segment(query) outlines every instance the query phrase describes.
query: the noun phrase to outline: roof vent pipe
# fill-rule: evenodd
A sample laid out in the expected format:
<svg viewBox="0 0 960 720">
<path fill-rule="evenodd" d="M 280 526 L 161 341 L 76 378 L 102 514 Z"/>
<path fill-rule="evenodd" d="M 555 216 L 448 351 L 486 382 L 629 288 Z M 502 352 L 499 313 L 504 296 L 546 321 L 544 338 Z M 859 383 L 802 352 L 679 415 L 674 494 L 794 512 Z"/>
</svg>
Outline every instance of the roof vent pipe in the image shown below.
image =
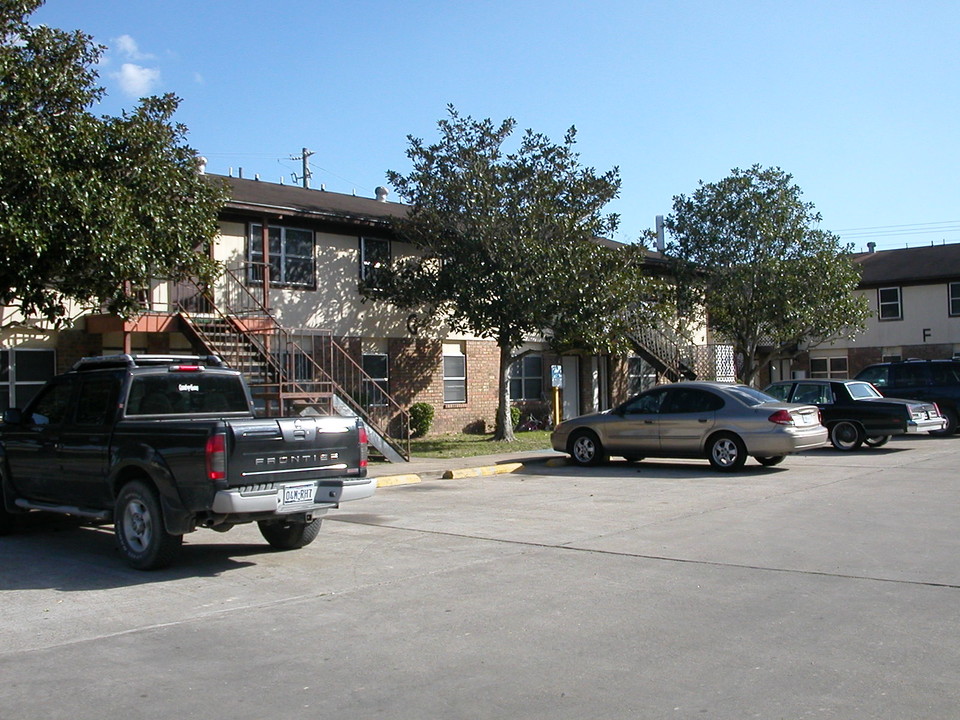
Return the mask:
<svg viewBox="0 0 960 720">
<path fill-rule="evenodd" d="M 197 168 L 198 174 L 203 175 L 205 174 L 205 169 L 208 161 L 206 157 L 199 156 L 196 161 L 197 163 Z"/>
<path fill-rule="evenodd" d="M 873 241 L 867 243 L 868 252 L 870 253 L 874 253 L 876 248 L 876 243 L 877 242 L 871 242 Z"/>
<path fill-rule="evenodd" d="M 382 186 L 378 186 L 375 190 L 376 200 L 380 202 L 387 202 L 388 190 Z"/>
</svg>

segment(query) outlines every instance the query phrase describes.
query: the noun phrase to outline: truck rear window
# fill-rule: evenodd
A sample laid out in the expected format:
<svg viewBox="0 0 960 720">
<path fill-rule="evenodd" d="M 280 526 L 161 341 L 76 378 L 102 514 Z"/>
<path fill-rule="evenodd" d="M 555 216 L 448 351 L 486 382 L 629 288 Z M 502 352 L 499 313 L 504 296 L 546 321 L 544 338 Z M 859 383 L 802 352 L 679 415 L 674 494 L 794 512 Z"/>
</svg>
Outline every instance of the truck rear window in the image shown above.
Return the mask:
<svg viewBox="0 0 960 720">
<path fill-rule="evenodd" d="M 126 416 L 213 413 L 250 412 L 240 377 L 197 373 L 170 373 L 163 375 L 152 375 L 136 377 L 132 381 L 126 408 Z"/>
</svg>

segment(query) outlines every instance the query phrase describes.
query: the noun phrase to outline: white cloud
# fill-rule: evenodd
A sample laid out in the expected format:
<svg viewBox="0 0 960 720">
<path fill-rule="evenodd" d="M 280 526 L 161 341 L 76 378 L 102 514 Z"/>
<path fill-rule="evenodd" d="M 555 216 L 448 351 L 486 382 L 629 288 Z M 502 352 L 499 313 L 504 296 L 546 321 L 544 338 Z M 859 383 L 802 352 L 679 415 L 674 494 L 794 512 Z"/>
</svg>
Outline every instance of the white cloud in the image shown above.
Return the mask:
<svg viewBox="0 0 960 720">
<path fill-rule="evenodd" d="M 127 34 L 124 34 L 114 40 L 115 46 L 119 53 L 123 55 L 126 59 L 140 61 L 154 59 L 155 56 L 140 51 L 138 45 L 133 37 Z"/>
<path fill-rule="evenodd" d="M 122 91 L 130 97 L 138 98 L 150 95 L 160 80 L 161 75 L 159 70 L 140 66 L 132 63 L 124 63 L 121 67 L 119 72 L 113 74 L 119 83 Z"/>
</svg>

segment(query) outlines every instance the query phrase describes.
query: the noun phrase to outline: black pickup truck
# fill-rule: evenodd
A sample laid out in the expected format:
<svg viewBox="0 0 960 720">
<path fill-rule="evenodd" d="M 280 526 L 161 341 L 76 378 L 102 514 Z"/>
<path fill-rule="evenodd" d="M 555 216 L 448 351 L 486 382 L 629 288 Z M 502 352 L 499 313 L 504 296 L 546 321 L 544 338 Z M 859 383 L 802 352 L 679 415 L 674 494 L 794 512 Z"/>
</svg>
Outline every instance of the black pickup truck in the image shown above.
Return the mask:
<svg viewBox="0 0 960 720">
<path fill-rule="evenodd" d="M 113 523 L 119 548 L 128 563 L 138 569 L 159 568 L 175 560 L 185 534 L 203 526 L 223 532 L 240 523 L 256 522 L 269 545 L 281 549 L 301 548 L 316 538 L 324 512 L 342 502 L 372 496 L 377 482 L 367 475 L 367 434 L 356 418 L 324 417 L 255 418 L 250 393 L 239 372 L 226 368 L 216 356 L 183 356 L 118 355 L 82 359 L 70 371 L 51 380 L 23 410 L 6 410 L 0 428 L 0 535 L 14 530 L 23 513 L 35 510 L 67 514 L 101 523 Z"/>
</svg>

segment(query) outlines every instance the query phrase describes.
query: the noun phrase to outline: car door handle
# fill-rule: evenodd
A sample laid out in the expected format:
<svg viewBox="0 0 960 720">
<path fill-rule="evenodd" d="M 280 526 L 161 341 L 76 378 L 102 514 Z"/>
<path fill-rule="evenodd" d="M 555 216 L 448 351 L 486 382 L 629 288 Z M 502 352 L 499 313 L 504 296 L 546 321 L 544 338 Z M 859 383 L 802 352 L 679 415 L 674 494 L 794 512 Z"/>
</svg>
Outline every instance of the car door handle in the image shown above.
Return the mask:
<svg viewBox="0 0 960 720">
<path fill-rule="evenodd" d="M 698 418 L 698 422 L 700 423 L 704 423 L 704 424 L 708 422 L 708 419 L 706 418 Z"/>
</svg>

